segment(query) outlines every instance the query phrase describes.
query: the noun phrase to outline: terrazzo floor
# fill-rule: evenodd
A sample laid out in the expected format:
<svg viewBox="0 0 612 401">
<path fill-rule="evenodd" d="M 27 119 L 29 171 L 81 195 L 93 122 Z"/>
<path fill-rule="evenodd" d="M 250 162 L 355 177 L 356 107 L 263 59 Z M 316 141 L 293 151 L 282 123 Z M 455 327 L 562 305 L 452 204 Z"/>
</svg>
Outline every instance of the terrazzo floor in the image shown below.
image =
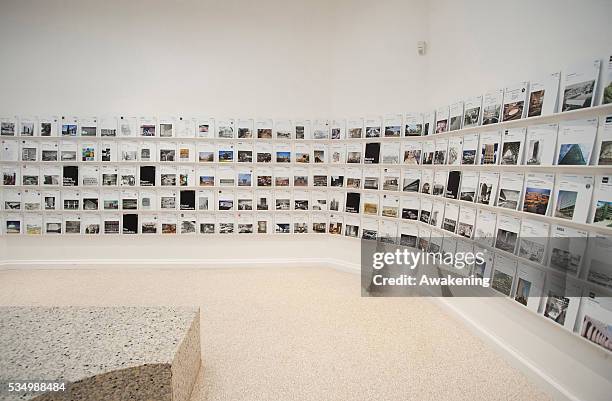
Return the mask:
<svg viewBox="0 0 612 401">
<path fill-rule="evenodd" d="M 360 298 L 359 276 L 332 270 L 315 268 L 199 269 L 106 269 L 100 270 L 48 270 L 0 271 L 0 305 L 151 305 L 200 306 L 203 364 L 191 401 L 387 400 L 391 401 L 466 400 L 552 400 L 467 329 L 463 324 L 430 300 L 418 298 Z"/>
</svg>

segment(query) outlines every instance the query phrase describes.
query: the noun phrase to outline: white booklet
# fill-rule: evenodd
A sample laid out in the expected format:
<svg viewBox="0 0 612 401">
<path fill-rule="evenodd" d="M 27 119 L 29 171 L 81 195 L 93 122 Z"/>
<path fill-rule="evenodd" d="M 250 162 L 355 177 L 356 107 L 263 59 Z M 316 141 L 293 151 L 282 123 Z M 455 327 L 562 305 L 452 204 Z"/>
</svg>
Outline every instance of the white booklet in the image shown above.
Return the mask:
<svg viewBox="0 0 612 401">
<path fill-rule="evenodd" d="M 564 121 L 560 123 L 557 144 L 557 152 L 556 164 L 561 165 L 589 165 L 597 131 L 597 127 L 598 123 L 597 118 L 589 118 L 591 119 Z"/>
<path fill-rule="evenodd" d="M 513 258 L 505 256 L 497 252 L 494 259 L 493 274 L 491 283 L 491 287 L 495 290 L 506 296 L 510 296 L 512 292 L 517 269 L 517 261 Z"/>
<path fill-rule="evenodd" d="M 419 221 L 424 223 L 429 225 L 433 204 L 433 202 L 428 198 L 422 198 L 420 202 L 420 206 Z"/>
<path fill-rule="evenodd" d="M 481 172 L 479 179 L 479 185 L 477 197 L 477 203 L 488 205 L 492 206 L 496 197 L 499 180 L 500 172 Z"/>
<path fill-rule="evenodd" d="M 42 116 L 38 118 L 38 132 L 39 136 L 46 137 L 55 137 L 59 136 L 59 132 L 58 125 L 59 118 L 56 116 Z"/>
<path fill-rule="evenodd" d="M 539 220 L 523 219 L 521 226 L 519 250 L 518 249 L 519 256 L 542 265 L 546 254 L 546 250 L 548 242 L 550 225 Z"/>
<path fill-rule="evenodd" d="M 434 174 L 434 179 L 433 184 L 432 195 L 440 196 L 444 196 L 446 192 L 446 188 L 448 175 L 448 170 L 436 170 Z"/>
<path fill-rule="evenodd" d="M 364 123 L 363 118 L 356 118 L 352 119 L 347 119 L 347 139 L 358 139 L 363 137 L 363 131 Z"/>
<path fill-rule="evenodd" d="M 311 148 L 309 144 L 303 143 L 295 143 L 294 148 L 295 163 L 306 164 L 310 163 L 311 159 Z"/>
<path fill-rule="evenodd" d="M 522 209 L 524 212 L 533 213 L 541 215 L 548 215 L 551 203 L 551 199 L 555 178 L 554 174 L 546 173 L 528 173 L 525 180 L 525 184 L 523 192 L 523 204 Z"/>
<path fill-rule="evenodd" d="M 15 140 L 9 139 L 4 139 L 0 141 L 0 161 L 19 161 L 19 142 Z"/>
<path fill-rule="evenodd" d="M 291 120 L 286 119 L 274 120 L 274 130 L 276 139 L 285 140 L 289 140 L 294 138 L 294 132 L 295 128 L 293 125 Z M 264 128 L 264 125 L 267 124 L 266 120 L 256 121 L 256 126 Z"/>
<path fill-rule="evenodd" d="M 434 200 L 432 203 L 432 208 L 430 217 L 429 224 L 436 227 L 436 228 L 441 229 L 442 227 L 443 216 L 444 214 L 445 202 L 441 200 Z"/>
<path fill-rule="evenodd" d="M 400 199 L 398 195 L 382 194 L 381 216 L 386 217 L 395 218 L 399 218 Z"/>
<path fill-rule="evenodd" d="M 557 124 L 542 124 L 538 125 L 529 126 L 527 130 L 526 143 L 525 164 L 530 165 L 551 165 L 554 159 L 557 140 L 557 133 L 559 128 Z"/>
<path fill-rule="evenodd" d="M 476 164 L 478 150 L 479 140 L 479 134 L 470 134 L 463 137 L 463 144 L 461 158 L 461 165 L 472 165 Z"/>
<path fill-rule="evenodd" d="M 514 295 L 514 300 L 524 305 L 529 309 L 536 313 L 537 313 L 540 305 L 544 288 L 545 276 L 545 272 L 522 262 L 521 261 L 518 265 L 516 289 Z"/>
<path fill-rule="evenodd" d="M 463 137 L 451 137 L 448 141 L 447 160 L 447 164 L 452 165 L 459 165 L 462 160 L 461 156 L 463 148 Z"/>
<path fill-rule="evenodd" d="M 434 141 L 425 141 L 423 142 L 422 163 L 424 165 L 432 165 L 434 160 L 435 149 L 435 145 Z"/>
<path fill-rule="evenodd" d="M 580 273 L 584 255 L 586 250 L 588 233 L 586 231 L 559 225 L 553 225 L 551 232 L 551 237 L 549 246 L 550 250 L 548 257 L 548 266 L 575 277 L 578 277 Z"/>
<path fill-rule="evenodd" d="M 504 88 L 504 94 L 502 116 L 502 121 L 518 120 L 524 117 L 526 111 L 527 91 L 529 84 L 528 82 L 521 82 L 514 85 Z"/>
<path fill-rule="evenodd" d="M 356 238 L 360 237 L 359 236 L 360 225 L 361 221 L 359 217 L 351 216 L 345 216 L 345 228 L 344 235 L 348 237 Z"/>
<path fill-rule="evenodd" d="M 459 215 L 457 233 L 458 235 L 469 238 L 473 237 L 476 219 L 476 209 L 472 207 L 466 206 L 462 206 L 459 211 Z"/>
<path fill-rule="evenodd" d="M 325 140 L 329 139 L 330 135 L 329 129 L 330 131 L 329 121 L 325 120 L 313 120 L 312 127 L 312 138 L 315 140 Z"/>
<path fill-rule="evenodd" d="M 293 120 L 295 132 L 295 139 L 300 140 L 304 140 L 311 139 L 312 135 L 311 130 L 312 132 L 312 124 L 310 120 Z"/>
<path fill-rule="evenodd" d="M 332 140 L 338 140 L 345 139 L 346 137 L 346 120 L 342 119 L 336 119 L 331 121 L 330 128 L 330 136 Z"/>
<path fill-rule="evenodd" d="M 434 133 L 435 123 L 435 111 L 429 111 L 431 112 L 424 113 L 422 114 L 423 122 L 423 134 L 424 136 L 431 135 Z"/>
<path fill-rule="evenodd" d="M 420 203 L 420 199 L 416 196 L 401 196 L 400 200 L 401 214 L 401 218 L 406 220 L 410 220 L 417 221 L 419 216 Z"/>
<path fill-rule="evenodd" d="M 414 224 L 408 223 L 400 223 L 399 228 L 400 245 L 412 248 L 416 248 L 417 244 L 418 236 L 418 228 Z"/>
<path fill-rule="evenodd" d="M 516 251 L 521 224 L 521 218 L 511 215 L 499 214 L 497 220 L 497 228 L 495 244 L 495 248 L 514 254 Z"/>
<path fill-rule="evenodd" d="M 314 213 L 311 215 L 312 231 L 314 233 L 321 234 L 325 234 L 327 231 L 327 226 L 329 219 L 328 213 Z"/>
<path fill-rule="evenodd" d="M 215 121 L 216 125 L 217 134 L 217 138 L 230 139 L 234 138 L 235 124 L 235 119 L 220 119 Z"/>
<path fill-rule="evenodd" d="M 386 191 L 399 191 L 400 177 L 400 170 L 397 168 L 384 168 L 381 173 L 382 185 L 382 189 Z"/>
<path fill-rule="evenodd" d="M 480 145 L 479 164 L 498 164 L 501 135 L 500 131 L 494 131 L 490 132 L 484 132 L 480 134 Z"/>
<path fill-rule="evenodd" d="M 501 113 L 504 90 L 498 89 L 485 93 L 483 97 L 483 102 L 482 106 L 483 110 L 482 115 L 482 125 L 486 125 L 498 123 L 501 121 Z"/>
<path fill-rule="evenodd" d="M 402 191 L 407 192 L 419 192 L 421 180 L 421 171 L 417 169 L 404 169 L 402 172 Z"/>
<path fill-rule="evenodd" d="M 476 229 L 474 238 L 475 242 L 485 246 L 492 247 L 494 242 L 496 231 L 497 213 L 484 209 L 478 209 L 477 213 L 476 222 Z"/>
<path fill-rule="evenodd" d="M 202 117 L 196 118 L 196 136 L 199 138 L 213 138 L 216 132 L 215 128 L 214 119 L 210 118 Z"/>
<path fill-rule="evenodd" d="M 601 61 L 597 59 L 570 66 L 564 73 L 563 78 L 561 94 L 562 98 L 561 103 L 561 111 L 564 112 L 593 106 L 593 99 L 597 87 L 600 71 Z"/>
<path fill-rule="evenodd" d="M 433 185 L 434 174 L 432 170 L 431 169 L 427 169 L 422 171 L 421 176 L 421 187 L 420 191 L 421 193 L 430 194 L 432 193 Z"/>
<path fill-rule="evenodd" d="M 338 144 L 334 143 L 334 144 L 330 145 L 329 149 L 330 157 L 330 164 L 346 164 L 346 145 L 342 144 Z"/>
<path fill-rule="evenodd" d="M 401 144 L 401 152 L 403 164 L 410 165 L 419 165 L 421 162 L 422 145 L 421 142 L 413 141 L 408 141 Z"/>
<path fill-rule="evenodd" d="M 365 215 L 370 215 L 377 216 L 379 211 L 379 195 L 375 193 L 362 193 L 362 213 Z"/>
<path fill-rule="evenodd" d="M 534 80 L 530 82 L 527 117 L 543 116 L 552 114 L 556 111 L 559 91 L 560 78 L 561 74 L 559 72 L 551 73 Z"/>
<path fill-rule="evenodd" d="M 526 127 L 520 127 L 518 128 L 512 128 L 504 130 L 502 134 L 502 148 L 500 158 L 500 164 L 505 165 L 520 165 L 523 161 L 523 150 L 526 133 Z"/>
<path fill-rule="evenodd" d="M 450 121 L 448 130 L 451 131 L 458 130 L 462 128 L 464 108 L 464 102 L 459 100 L 458 102 L 452 103 L 449 107 L 449 113 Z"/>
<path fill-rule="evenodd" d="M 237 142 L 235 146 L 236 156 L 236 161 L 239 163 L 253 163 L 253 147 L 252 143 L 248 142 Z M 198 161 L 202 162 L 200 150 L 198 146 Z M 212 161 L 209 155 L 208 158 L 204 157 L 204 162 Z"/>
<path fill-rule="evenodd" d="M 399 142 L 386 142 L 381 144 L 381 159 L 383 164 L 399 164 L 400 144 Z"/>
<path fill-rule="evenodd" d="M 379 227 L 377 219 L 368 218 L 364 217 L 361 221 L 362 233 L 362 239 L 368 240 L 372 240 L 376 241 L 378 238 Z"/>
<path fill-rule="evenodd" d="M 480 122 L 483 96 L 481 95 L 468 98 L 464 101 L 464 107 L 463 128 L 468 128 L 480 125 Z"/>
<path fill-rule="evenodd" d="M 553 217 L 565 219 L 581 223 L 587 223 L 589 206 L 591 202 L 594 185 L 594 176 L 571 174 L 559 174 L 555 187 L 555 192 L 553 208 Z"/>
<path fill-rule="evenodd" d="M 254 119 L 237 119 L 236 121 L 237 139 L 250 139 L 254 137 Z M 258 127 L 257 132 L 257 139 L 272 139 L 272 120 L 261 120 L 260 122 L 262 125 Z"/>
<path fill-rule="evenodd" d="M 524 174 L 520 172 L 513 172 L 509 171 L 507 172 L 502 172 L 500 178 L 499 190 L 496 202 L 496 206 L 508 209 L 517 210 L 521 201 L 524 181 Z"/>
<path fill-rule="evenodd" d="M 360 189 L 362 181 L 362 172 L 360 168 L 350 168 L 350 167 L 345 169 L 345 176 L 346 188 Z"/>
<path fill-rule="evenodd" d="M 603 287 L 612 288 L 612 240 L 609 235 L 603 235 L 597 234 L 590 237 L 588 242 L 588 246 L 585 258 L 585 266 L 587 269 L 587 280 Z"/>
<path fill-rule="evenodd" d="M 449 106 L 443 106 L 436 109 L 436 115 L 435 113 L 436 123 L 435 132 L 436 134 L 441 133 L 448 131 L 450 113 L 449 110 Z"/>
<path fill-rule="evenodd" d="M 451 202 L 446 202 L 444 210 L 444 217 L 442 223 L 442 229 L 454 233 L 456 232 L 459 216 L 459 205 Z"/>
<path fill-rule="evenodd" d="M 593 225 L 607 227 L 612 227 L 612 175 L 601 175 L 596 177 L 595 182 L 595 186 L 591 214 L 591 220 Z"/>
<path fill-rule="evenodd" d="M 400 137 L 401 135 L 403 120 L 402 114 L 393 114 L 384 116 L 383 120 L 384 128 L 384 137 Z"/>
<path fill-rule="evenodd" d="M 404 136 L 419 136 L 423 135 L 423 115 L 416 113 L 406 113 L 404 116 Z"/>
<path fill-rule="evenodd" d="M 597 136 L 596 148 L 594 154 L 595 164 L 600 165 L 612 165 L 612 115 L 600 117 L 599 126 Z"/>
<path fill-rule="evenodd" d="M 363 189 L 379 190 L 380 172 L 378 168 L 363 168 Z"/>
<path fill-rule="evenodd" d="M 435 147 L 433 164 L 441 165 L 446 164 L 446 154 L 448 147 L 448 139 L 439 139 L 434 142 L 435 143 Z"/>
<path fill-rule="evenodd" d="M 608 104 L 612 103 L 612 54 L 604 60 L 603 71 L 603 79 L 600 100 L 599 104 Z"/>
</svg>

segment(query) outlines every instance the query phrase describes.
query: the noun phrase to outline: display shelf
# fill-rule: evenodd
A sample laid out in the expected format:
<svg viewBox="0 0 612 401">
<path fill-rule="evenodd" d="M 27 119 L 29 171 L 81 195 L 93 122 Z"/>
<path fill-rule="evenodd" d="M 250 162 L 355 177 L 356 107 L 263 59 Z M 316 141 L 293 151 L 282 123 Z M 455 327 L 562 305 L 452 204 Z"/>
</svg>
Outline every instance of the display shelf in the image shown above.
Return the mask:
<svg viewBox="0 0 612 401">
<path fill-rule="evenodd" d="M 528 117 L 520 119 L 485 125 L 481 125 L 450 131 L 423 136 L 382 137 L 370 138 L 346 138 L 345 141 L 350 142 L 358 142 L 382 140 L 389 141 L 416 140 L 443 138 L 462 135 L 470 133 L 480 133 L 480 132 L 501 130 L 511 128 L 550 123 L 586 118 L 604 115 L 608 114 L 612 114 L 612 104 L 607 104 L 563 112 L 559 112 L 543 116 Z"/>
</svg>

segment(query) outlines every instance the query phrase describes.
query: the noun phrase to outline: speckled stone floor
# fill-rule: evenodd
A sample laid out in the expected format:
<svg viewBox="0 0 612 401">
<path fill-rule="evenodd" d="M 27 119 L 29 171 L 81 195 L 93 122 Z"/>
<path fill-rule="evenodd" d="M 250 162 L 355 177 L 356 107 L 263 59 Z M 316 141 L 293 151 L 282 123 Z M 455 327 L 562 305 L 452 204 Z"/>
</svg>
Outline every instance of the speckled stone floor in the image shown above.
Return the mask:
<svg viewBox="0 0 612 401">
<path fill-rule="evenodd" d="M 200 306 L 203 366 L 192 396 L 192 401 L 353 400 L 399 401 L 456 400 L 551 400 L 543 393 L 452 316 L 428 299 L 406 298 L 360 298 L 359 276 L 326 269 L 309 268 L 265 269 L 174 269 L 41 270 L 0 271 L 0 305 L 153 305 Z"/>
</svg>

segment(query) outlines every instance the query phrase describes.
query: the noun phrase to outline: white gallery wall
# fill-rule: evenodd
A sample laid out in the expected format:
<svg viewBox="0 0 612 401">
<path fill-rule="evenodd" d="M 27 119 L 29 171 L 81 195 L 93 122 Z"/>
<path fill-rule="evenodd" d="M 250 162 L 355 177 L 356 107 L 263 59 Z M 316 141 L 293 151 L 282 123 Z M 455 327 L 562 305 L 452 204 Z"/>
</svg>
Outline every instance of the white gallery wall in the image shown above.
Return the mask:
<svg viewBox="0 0 612 401">
<path fill-rule="evenodd" d="M 544 74 L 561 70 L 573 63 L 596 58 L 601 58 L 612 52 L 612 25 L 609 20 L 612 13 L 612 0 L 585 0 L 581 1 L 561 0 L 518 0 L 511 2 L 484 0 L 455 1 L 451 0 L 430 0 L 428 4 L 428 56 L 426 81 L 429 88 L 427 96 L 429 106 L 435 108 L 460 99 L 523 81 L 529 81 Z"/>
</svg>

